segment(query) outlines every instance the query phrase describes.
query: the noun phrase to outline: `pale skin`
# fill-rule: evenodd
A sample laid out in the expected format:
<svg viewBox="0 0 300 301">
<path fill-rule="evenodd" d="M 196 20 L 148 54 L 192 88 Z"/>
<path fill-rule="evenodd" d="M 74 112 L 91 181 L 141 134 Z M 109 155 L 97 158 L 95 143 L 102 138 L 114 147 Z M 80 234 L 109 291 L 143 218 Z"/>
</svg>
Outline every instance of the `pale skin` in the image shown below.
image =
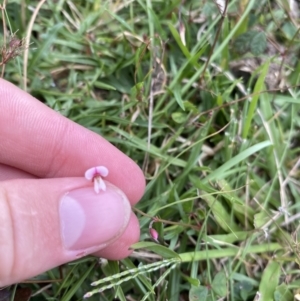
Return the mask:
<svg viewBox="0 0 300 301">
<path fill-rule="evenodd" d="M 138 202 L 144 193 L 145 183 L 143 173 L 133 161 L 100 136 L 69 120 L 46 106 L 28 94 L 11 84 L 0 79 L 0 234 L 0 286 L 12 284 L 37 275 L 49 269 L 73 259 L 73 257 L 65 254 L 61 240 L 57 209 L 60 198 L 61 192 L 71 190 L 80 187 L 94 187 L 84 177 L 85 170 L 94 166 L 103 165 L 108 168 L 109 174 L 105 180 L 120 188 L 124 192 L 132 206 Z M 86 251 L 97 256 L 115 260 L 127 257 L 130 253 L 129 246 L 138 241 L 140 232 L 138 220 L 133 213 L 129 214 L 127 226 L 117 235 L 110 240 L 106 247 L 100 250 L 96 247 Z M 104 227 L 103 232 L 108 232 Z"/>
</svg>

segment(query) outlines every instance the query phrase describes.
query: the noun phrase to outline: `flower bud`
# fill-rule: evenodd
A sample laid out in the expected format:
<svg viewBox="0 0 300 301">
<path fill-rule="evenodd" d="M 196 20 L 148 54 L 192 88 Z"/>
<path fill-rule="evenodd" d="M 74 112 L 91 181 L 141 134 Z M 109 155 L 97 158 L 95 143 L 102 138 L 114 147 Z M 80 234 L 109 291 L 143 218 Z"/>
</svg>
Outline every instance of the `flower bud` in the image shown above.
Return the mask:
<svg viewBox="0 0 300 301">
<path fill-rule="evenodd" d="M 154 241 L 158 242 L 158 239 L 159 235 L 157 231 L 153 228 L 150 228 L 149 231 L 149 233 L 151 237 Z"/>
</svg>

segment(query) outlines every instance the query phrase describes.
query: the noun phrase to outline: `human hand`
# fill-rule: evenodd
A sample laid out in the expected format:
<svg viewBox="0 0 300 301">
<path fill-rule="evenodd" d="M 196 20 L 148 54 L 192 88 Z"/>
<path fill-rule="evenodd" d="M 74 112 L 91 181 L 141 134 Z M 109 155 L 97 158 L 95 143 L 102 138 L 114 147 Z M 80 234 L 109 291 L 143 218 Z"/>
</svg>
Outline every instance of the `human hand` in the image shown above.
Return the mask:
<svg viewBox="0 0 300 301">
<path fill-rule="evenodd" d="M 12 84 L 0 79 L 0 259 L 0 287 L 28 279 L 56 266 L 89 254 L 116 260 L 130 255 L 129 246 L 139 240 L 139 224 L 137 218 L 131 211 L 131 206 L 138 202 L 144 192 L 145 182 L 142 172 L 135 163 L 103 138 L 60 115 Z M 114 185 L 107 184 L 107 191 L 96 194 L 91 183 L 84 178 L 84 174 L 87 169 L 101 164 L 108 168 L 110 174 L 104 179 Z"/>
</svg>

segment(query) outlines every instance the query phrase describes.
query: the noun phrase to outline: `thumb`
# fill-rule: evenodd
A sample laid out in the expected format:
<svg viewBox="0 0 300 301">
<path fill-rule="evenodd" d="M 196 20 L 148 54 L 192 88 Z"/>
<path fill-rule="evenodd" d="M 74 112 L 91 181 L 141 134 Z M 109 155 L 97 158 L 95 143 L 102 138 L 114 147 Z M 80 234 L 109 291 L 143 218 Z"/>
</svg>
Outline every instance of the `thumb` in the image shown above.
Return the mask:
<svg viewBox="0 0 300 301">
<path fill-rule="evenodd" d="M 1 182 L 0 189 L 0 287 L 30 278 L 56 266 L 102 249 L 117 239 L 125 230 L 130 219 L 131 211 L 130 203 L 123 192 L 111 184 L 106 182 L 108 188 L 97 195 L 90 183 L 81 178 L 58 178 L 54 179 L 21 179 Z"/>
</svg>

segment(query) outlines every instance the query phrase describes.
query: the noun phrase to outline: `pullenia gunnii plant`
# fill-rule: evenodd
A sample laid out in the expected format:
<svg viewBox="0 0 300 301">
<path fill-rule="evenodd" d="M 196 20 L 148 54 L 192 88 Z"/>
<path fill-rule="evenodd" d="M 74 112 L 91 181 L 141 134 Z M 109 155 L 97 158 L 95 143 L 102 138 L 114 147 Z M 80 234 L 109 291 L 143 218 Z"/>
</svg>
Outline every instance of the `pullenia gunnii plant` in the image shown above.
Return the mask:
<svg viewBox="0 0 300 301">
<path fill-rule="evenodd" d="M 91 286 L 97 286 L 102 284 L 103 286 L 100 288 L 95 289 L 89 292 L 84 295 L 84 299 L 88 298 L 97 293 L 101 293 L 105 290 L 112 288 L 119 285 L 124 282 L 137 277 L 142 274 L 160 269 L 171 265 L 160 278 L 153 286 L 153 288 L 159 284 L 167 275 L 179 262 L 178 258 L 171 258 L 173 259 L 168 259 L 146 265 L 142 265 L 136 268 L 127 270 L 118 274 L 109 276 L 103 279 L 101 279 L 92 283 Z M 109 172 L 105 166 L 98 166 L 88 169 L 85 173 L 85 178 L 90 181 L 93 181 L 94 185 L 94 189 L 97 194 L 101 191 L 106 191 L 106 185 L 103 178 L 107 176 Z M 149 232 L 152 239 L 156 242 L 158 242 L 158 232 L 152 227 L 154 223 L 158 221 L 157 217 L 154 217 L 150 223 L 149 228 Z M 143 300 L 148 299 L 146 294 Z"/>
</svg>

